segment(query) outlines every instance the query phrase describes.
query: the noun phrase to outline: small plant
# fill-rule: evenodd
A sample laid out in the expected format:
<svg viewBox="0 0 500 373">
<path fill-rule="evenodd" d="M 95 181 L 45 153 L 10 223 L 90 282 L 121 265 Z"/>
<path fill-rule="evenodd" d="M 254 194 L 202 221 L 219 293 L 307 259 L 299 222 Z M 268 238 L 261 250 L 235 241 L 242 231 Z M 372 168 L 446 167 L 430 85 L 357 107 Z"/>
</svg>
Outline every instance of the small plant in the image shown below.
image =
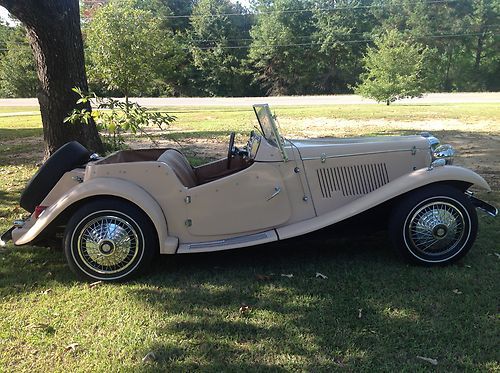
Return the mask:
<svg viewBox="0 0 500 373">
<path fill-rule="evenodd" d="M 69 116 L 64 119 L 64 123 L 90 123 L 93 119 L 99 131 L 106 150 L 111 151 L 122 149 L 125 147 L 125 140 L 124 133 L 129 132 L 133 134 L 141 133 L 147 136 L 151 141 L 155 143 L 154 138 L 143 129 L 147 126 L 155 126 L 162 130 L 176 120 L 176 117 L 163 112 L 152 112 L 136 103 L 124 102 L 111 98 L 98 97 L 95 93 L 85 93 L 79 88 L 76 87 L 71 90 L 80 96 L 76 103 L 81 106 L 86 106 L 93 101 L 96 106 L 96 110 L 92 111 L 87 108 L 77 108 L 72 111 Z"/>
</svg>

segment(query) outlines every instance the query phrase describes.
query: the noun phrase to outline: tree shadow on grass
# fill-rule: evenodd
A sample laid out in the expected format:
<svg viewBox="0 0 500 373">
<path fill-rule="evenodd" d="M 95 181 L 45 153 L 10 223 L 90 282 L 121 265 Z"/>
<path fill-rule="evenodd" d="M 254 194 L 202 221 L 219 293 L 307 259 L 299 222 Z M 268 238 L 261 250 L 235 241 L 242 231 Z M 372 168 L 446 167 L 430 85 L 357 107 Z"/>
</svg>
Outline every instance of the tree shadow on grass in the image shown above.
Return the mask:
<svg viewBox="0 0 500 373">
<path fill-rule="evenodd" d="M 17 193 L 9 192 L 4 191 L 0 189 L 0 203 L 2 203 L 2 205 L 15 203 L 17 204 L 19 200 L 19 196 Z"/>
<path fill-rule="evenodd" d="M 22 138 L 33 137 L 40 137 L 41 142 L 41 136 L 43 132 L 42 128 L 0 128 L 0 136 L 1 142 L 13 140 L 18 140 Z"/>
<path fill-rule="evenodd" d="M 14 247 L 11 242 L 6 248 L 0 248 L 0 296 L 5 296 L 36 291 L 47 288 L 50 283 L 68 283 L 75 280 L 74 276 L 67 266 L 63 253 L 59 250 L 51 249 L 43 247 L 34 247 L 30 246 L 22 247 Z"/>
<path fill-rule="evenodd" d="M 157 330 L 159 336 L 169 336 L 169 342 L 159 340 L 142 351 L 154 351 L 158 358 L 154 365 L 157 369 L 216 371 L 226 370 L 277 371 L 284 370 L 329 371 L 345 368 L 355 370 L 418 370 L 427 367 L 415 356 L 427 356 L 438 358 L 441 368 L 449 370 L 476 369 L 495 360 L 489 313 L 495 308 L 491 301 L 497 288 L 489 279 L 494 267 L 483 258 L 485 247 L 482 243 L 462 261 L 451 266 L 429 268 L 407 265 L 390 249 L 387 234 L 381 230 L 365 234 L 365 227 L 360 225 L 354 235 L 341 227 L 325 229 L 305 236 L 255 247 L 226 252 L 165 257 L 160 260 L 154 273 L 142 282 L 143 286 L 132 290 L 131 294 L 166 317 L 165 323 Z M 250 305 L 248 314 L 238 312 L 241 305 Z M 316 273 L 325 274 L 329 279 L 316 278 Z M 479 286 L 481 295 L 475 292 Z"/>
</svg>

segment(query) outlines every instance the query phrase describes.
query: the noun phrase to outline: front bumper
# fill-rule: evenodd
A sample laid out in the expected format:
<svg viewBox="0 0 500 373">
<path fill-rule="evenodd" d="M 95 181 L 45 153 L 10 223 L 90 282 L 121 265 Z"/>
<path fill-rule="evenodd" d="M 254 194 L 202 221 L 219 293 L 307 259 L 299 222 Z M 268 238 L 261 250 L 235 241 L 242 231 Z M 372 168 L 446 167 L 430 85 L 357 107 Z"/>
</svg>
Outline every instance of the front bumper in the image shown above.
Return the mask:
<svg viewBox="0 0 500 373">
<path fill-rule="evenodd" d="M 477 208 L 485 212 L 491 216 L 496 217 L 498 214 L 498 209 L 494 206 L 488 203 L 473 196 L 473 194 L 469 192 L 467 194 L 472 204 Z"/>
</svg>

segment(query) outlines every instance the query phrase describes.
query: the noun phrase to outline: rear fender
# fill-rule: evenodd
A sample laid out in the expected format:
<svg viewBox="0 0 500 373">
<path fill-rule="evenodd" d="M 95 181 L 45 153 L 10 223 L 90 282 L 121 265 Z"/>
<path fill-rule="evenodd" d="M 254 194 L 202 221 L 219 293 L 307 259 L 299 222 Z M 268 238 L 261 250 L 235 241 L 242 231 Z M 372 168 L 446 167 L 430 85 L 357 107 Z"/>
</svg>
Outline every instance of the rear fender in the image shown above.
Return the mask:
<svg viewBox="0 0 500 373">
<path fill-rule="evenodd" d="M 396 179 L 376 190 L 344 206 L 314 218 L 276 229 L 280 239 L 284 239 L 308 233 L 336 223 L 354 216 L 368 210 L 408 192 L 431 184 L 447 182 L 454 184 L 457 182 L 475 186 L 490 191 L 492 190 L 487 183 L 481 176 L 470 170 L 465 168 L 454 166 L 443 166 L 430 169 L 424 168 L 402 176 Z"/>
<path fill-rule="evenodd" d="M 130 202 L 136 205 L 146 213 L 153 223 L 157 231 L 160 249 L 160 253 L 175 253 L 178 245 L 178 238 L 168 236 L 168 230 L 166 219 L 160 206 L 149 193 L 135 184 L 120 179 L 112 178 L 95 178 L 77 185 L 47 208 L 36 221 L 33 225 L 25 229 L 17 229 L 13 231 L 13 240 L 16 245 L 22 245 L 30 243 L 38 237 L 56 218 L 76 204 L 82 202 L 86 199 L 102 196 L 109 196 L 121 198 Z"/>
</svg>

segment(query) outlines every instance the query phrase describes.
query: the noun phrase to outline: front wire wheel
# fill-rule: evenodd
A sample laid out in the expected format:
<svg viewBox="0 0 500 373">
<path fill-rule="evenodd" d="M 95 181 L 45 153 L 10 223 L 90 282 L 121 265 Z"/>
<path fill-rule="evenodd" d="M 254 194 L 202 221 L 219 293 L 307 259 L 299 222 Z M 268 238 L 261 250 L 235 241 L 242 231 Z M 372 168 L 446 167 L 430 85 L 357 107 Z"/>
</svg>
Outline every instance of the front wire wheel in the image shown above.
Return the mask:
<svg viewBox="0 0 500 373">
<path fill-rule="evenodd" d="M 392 214 L 389 227 L 391 238 L 395 247 L 408 259 L 414 262 L 431 265 L 436 264 L 447 264 L 457 260 L 465 255 L 474 243 L 477 233 L 477 215 L 474 207 L 466 196 L 455 188 L 442 186 L 431 186 L 411 193 L 397 205 Z"/>
<path fill-rule="evenodd" d="M 78 210 L 68 223 L 65 233 L 65 254 L 70 267 L 78 276 L 91 280 L 111 281 L 127 279 L 139 272 L 147 266 L 158 247 L 156 235 L 152 224 L 147 216 L 135 206 L 128 203 L 116 200 L 100 200 L 91 202 Z"/>
</svg>

